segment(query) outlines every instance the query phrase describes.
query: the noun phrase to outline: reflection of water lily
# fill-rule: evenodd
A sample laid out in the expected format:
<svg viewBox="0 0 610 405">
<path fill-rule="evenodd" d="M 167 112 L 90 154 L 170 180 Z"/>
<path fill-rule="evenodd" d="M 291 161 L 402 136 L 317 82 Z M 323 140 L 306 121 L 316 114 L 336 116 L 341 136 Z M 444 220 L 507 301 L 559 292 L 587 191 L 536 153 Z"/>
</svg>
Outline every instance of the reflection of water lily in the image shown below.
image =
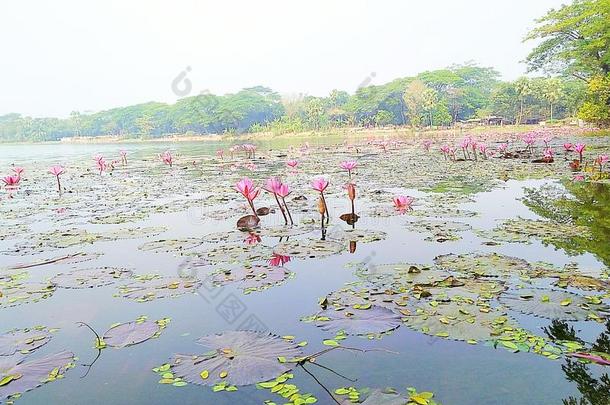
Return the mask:
<svg viewBox="0 0 610 405">
<path fill-rule="evenodd" d="M 255 245 L 261 242 L 261 237 L 257 234 L 253 232 L 250 232 L 244 241 L 246 245 Z"/>
<path fill-rule="evenodd" d="M 282 266 L 287 263 L 291 260 L 290 256 L 273 253 L 273 255 L 271 259 L 269 259 L 269 265 L 272 266 Z"/>
</svg>

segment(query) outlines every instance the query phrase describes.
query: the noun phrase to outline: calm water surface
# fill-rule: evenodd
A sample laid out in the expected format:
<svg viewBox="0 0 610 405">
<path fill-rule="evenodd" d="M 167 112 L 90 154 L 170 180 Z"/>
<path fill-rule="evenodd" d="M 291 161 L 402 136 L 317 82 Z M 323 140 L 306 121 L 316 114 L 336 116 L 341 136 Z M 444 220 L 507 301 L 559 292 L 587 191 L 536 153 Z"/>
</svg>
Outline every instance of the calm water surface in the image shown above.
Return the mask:
<svg viewBox="0 0 610 405">
<path fill-rule="evenodd" d="M 603 265 L 590 253 L 571 258 L 563 251 L 540 243 L 487 246 L 471 231 L 462 232 L 462 240 L 443 243 L 428 243 L 420 233 L 407 231 L 398 220 L 363 218 L 356 227 L 383 229 L 389 235 L 384 241 L 359 245 L 355 253 L 346 252 L 326 258 L 311 260 L 294 259 L 285 266 L 296 275 L 293 279 L 265 291 L 245 295 L 232 285 L 211 289 L 201 288 L 197 294 L 139 304 L 113 296 L 115 286 L 85 290 L 58 289 L 52 297 L 40 302 L 0 310 L 1 331 L 38 325 L 61 328 L 49 344 L 38 351 L 39 355 L 69 349 L 77 355 L 80 363 L 88 363 L 96 356 L 88 329 L 77 327 L 76 322 L 85 321 L 102 331 L 115 322 L 132 320 L 143 314 L 154 320 L 169 316 L 172 321 L 159 338 L 125 349 L 106 349 L 85 378 L 80 378 L 87 369 L 80 366 L 68 372 L 64 379 L 27 393 L 17 402 L 27 404 L 169 404 L 261 404 L 267 399 L 283 402 L 266 391 L 244 386 L 234 393 L 213 393 L 209 388 L 196 386 L 176 387 L 158 384 L 159 376 L 150 370 L 167 362 L 174 353 L 197 353 L 203 350 L 194 341 L 200 336 L 241 328 L 249 317 L 278 335 L 294 335 L 309 342 L 306 353 L 323 349 L 322 340 L 333 336 L 310 324 L 298 320 L 319 310 L 318 299 L 356 279 L 351 269 L 344 267 L 349 262 L 394 263 L 431 263 L 436 256 L 449 253 L 496 252 L 535 261 L 542 260 L 561 266 L 574 260 L 584 268 L 600 269 Z M 341 386 L 415 388 L 421 391 L 433 391 L 439 402 L 450 405 L 495 404 L 560 404 L 563 398 L 581 396 L 575 384 L 567 381 L 562 368 L 563 360 L 554 361 L 529 353 L 518 353 L 432 337 L 402 327 L 379 341 L 349 336 L 345 345 L 366 348 L 381 347 L 399 354 L 379 352 L 359 353 L 336 351 L 321 358 L 319 362 L 359 381 L 352 383 L 322 369 L 315 369 L 318 378 L 332 390 Z M 223 143 L 161 143 L 87 145 L 77 144 L 0 146 L 0 167 L 5 171 L 10 162 L 65 162 L 90 159 L 93 154 L 118 155 L 118 150 L 126 149 L 131 160 L 152 157 L 168 148 L 186 156 L 212 155 Z M 99 265 L 129 267 L 140 273 L 159 273 L 176 277 L 185 258 L 169 253 L 151 254 L 138 249 L 144 238 L 98 243 L 90 246 L 64 249 L 67 253 L 74 251 L 104 252 L 103 256 L 86 266 Z M 520 201 L 525 186 L 538 187 L 547 181 L 511 181 L 502 187 L 476 195 L 474 202 L 462 204 L 460 208 L 476 211 L 481 215 L 465 220 L 480 230 L 493 228 L 497 220 L 515 217 L 539 218 Z M 198 210 L 193 208 L 182 212 L 154 215 L 137 222 L 137 226 L 162 225 L 169 227 L 164 238 L 203 237 L 211 232 L 232 230 L 234 221 L 217 221 L 203 218 Z M 296 369 L 294 381 L 303 392 L 312 392 L 323 405 L 332 403 L 324 391 L 302 370 Z M 549 322 L 541 319 L 514 315 L 523 325 L 539 335 Z M 233 320 L 222 315 L 220 308 L 229 301 L 239 303 L 242 313 Z M 602 326 L 575 323 L 584 338 L 593 339 L 602 330 Z M 7 256 L 0 258 L 1 267 L 47 255 L 27 257 Z M 48 278 L 48 265 L 29 271 L 34 280 Z M 44 231 L 45 222 L 31 224 L 34 231 Z M 342 200 L 330 200 L 331 205 L 346 205 Z M 11 243 L 0 241 L 0 248 L 7 248 Z M 270 144 L 261 144 L 258 148 L 265 149 Z"/>
</svg>

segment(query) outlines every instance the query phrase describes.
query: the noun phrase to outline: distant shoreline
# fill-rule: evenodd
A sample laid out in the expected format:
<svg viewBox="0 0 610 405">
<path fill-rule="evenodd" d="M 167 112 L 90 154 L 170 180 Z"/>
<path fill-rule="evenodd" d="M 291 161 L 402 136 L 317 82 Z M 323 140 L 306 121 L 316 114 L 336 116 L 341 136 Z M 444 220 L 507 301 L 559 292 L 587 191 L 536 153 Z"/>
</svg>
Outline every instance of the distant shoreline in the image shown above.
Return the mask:
<svg viewBox="0 0 610 405">
<path fill-rule="evenodd" d="M 0 144 L 7 145 L 52 144 L 94 144 L 149 143 L 198 142 L 210 142 L 253 141 L 259 140 L 264 141 L 283 139 L 315 139 L 330 136 L 359 137 L 368 136 L 372 137 L 426 135 L 433 137 L 445 134 L 456 134 L 477 133 L 492 130 L 498 132 L 522 132 L 541 128 L 541 125 L 505 125 L 501 126 L 486 126 L 443 128 L 420 130 L 404 127 L 364 128 L 357 127 L 347 128 L 338 128 L 321 131 L 309 131 L 293 133 L 274 134 L 270 132 L 248 133 L 237 135 L 221 135 L 217 134 L 201 135 L 176 135 L 153 138 L 133 138 L 114 136 L 102 136 L 68 137 L 53 141 L 34 141 L 0 142 Z M 560 127 L 570 127 L 576 129 L 581 129 L 576 126 L 564 125 L 553 125 Z"/>
</svg>

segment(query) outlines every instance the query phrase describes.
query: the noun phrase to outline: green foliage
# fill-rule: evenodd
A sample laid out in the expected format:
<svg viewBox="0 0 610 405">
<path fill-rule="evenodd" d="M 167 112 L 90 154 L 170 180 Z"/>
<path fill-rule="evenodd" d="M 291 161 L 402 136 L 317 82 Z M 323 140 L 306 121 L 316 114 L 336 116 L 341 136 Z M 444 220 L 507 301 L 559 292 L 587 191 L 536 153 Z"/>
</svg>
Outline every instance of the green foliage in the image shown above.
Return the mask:
<svg viewBox="0 0 610 405">
<path fill-rule="evenodd" d="M 493 115 L 502 116 L 507 123 L 536 122 L 543 119 L 573 117 L 586 99 L 585 107 L 580 111 L 580 116 L 590 121 L 603 122 L 608 116 L 602 105 L 608 98 L 603 86 L 605 81 L 594 81 L 586 95 L 586 87 L 581 81 L 558 78 L 522 78 L 512 83 L 500 82 L 496 70 L 468 63 L 439 70 L 423 72 L 416 76 L 397 79 L 385 84 L 363 87 L 351 95 L 345 91 L 333 90 L 328 97 L 302 96 L 282 97 L 268 88 L 257 86 L 222 96 L 205 93 L 181 99 L 172 105 L 152 102 L 87 114 L 72 112 L 68 119 L 23 117 L 17 114 L 0 115 L 0 141 L 32 141 L 55 140 L 70 136 L 98 136 L 107 135 L 148 138 L 172 134 L 234 134 L 246 132 L 268 132 L 276 135 L 351 126 L 384 126 L 388 125 L 447 126 L 476 117 L 483 118 Z"/>
<path fill-rule="evenodd" d="M 598 76 L 592 78 L 587 87 L 586 100 L 583 104 L 578 113 L 578 117 L 586 121 L 595 123 L 599 125 L 606 126 L 610 125 L 610 73 L 606 77 Z"/>
<path fill-rule="evenodd" d="M 533 50 L 527 58 L 527 62 L 531 71 L 542 70 L 549 72 L 570 75 L 586 80 L 597 75 L 607 75 L 610 71 L 610 0 L 575 0 L 573 3 L 551 10 L 543 17 L 537 20 L 538 26 L 530 32 L 526 39 L 543 40 Z"/>
</svg>

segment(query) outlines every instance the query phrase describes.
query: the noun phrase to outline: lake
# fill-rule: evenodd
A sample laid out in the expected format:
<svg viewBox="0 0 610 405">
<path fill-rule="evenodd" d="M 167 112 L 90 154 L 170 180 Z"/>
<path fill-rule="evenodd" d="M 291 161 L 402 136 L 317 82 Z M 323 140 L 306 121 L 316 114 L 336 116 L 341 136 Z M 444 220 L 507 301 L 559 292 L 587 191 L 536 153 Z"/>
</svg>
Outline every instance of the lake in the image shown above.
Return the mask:
<svg viewBox="0 0 610 405">
<path fill-rule="evenodd" d="M 588 161 L 610 150 L 609 137 L 585 137 L 567 129 L 536 132 L 536 147 L 530 156 L 519 134 L 477 133 L 476 138 L 496 153 L 457 151 L 453 161 L 438 150 L 462 140 L 435 138 L 428 152 L 417 137 L 329 139 L 260 142 L 252 155 L 228 142 L 1 145 L 0 172 L 9 175 L 12 163 L 25 169 L 17 189 L 2 192 L 0 242 L 0 335 L 0 360 L 0 403 L 18 387 L 34 388 L 14 401 L 18 403 L 230 404 L 309 403 L 332 404 L 350 400 L 373 403 L 512 404 L 558 404 L 569 398 L 587 398 L 591 404 L 607 404 L 608 393 L 600 379 L 605 370 L 601 365 L 579 361 L 573 353 L 608 353 L 608 275 L 610 228 L 605 221 L 609 196 L 607 167 L 597 174 L 594 164 L 574 171 L 567 164 L 577 156 L 561 147 L 566 142 L 585 142 Z M 269 207 L 269 215 L 260 215 L 259 226 L 245 231 L 236 229 L 238 218 L 252 214 L 245 198 L 233 186 L 247 176 L 259 187 L 275 175 L 292 189 L 285 202 L 295 222 L 287 226 L 273 194 L 262 190 L 253 202 L 256 208 Z M 324 192 L 329 221 L 320 220 L 318 197 L 310 182 L 321 175 L 331 183 Z M 351 179 L 356 188 L 355 221 L 349 219 L 351 204 L 345 186 Z M 544 152 L 546 141 L 555 151 L 553 162 L 531 163 Z M 393 196 L 413 196 L 413 207 L 395 208 Z M 61 193 L 48 167 L 62 164 Z M 339 163 L 353 160 L 358 164 L 349 175 Z M 158 157 L 168 149 L 172 155 L 171 167 Z M 100 172 L 93 155 L 103 156 L 107 166 Z M 496 151 L 507 140 L 508 153 Z M 285 164 L 289 159 L 299 162 L 294 169 Z M 105 339 L 101 345 L 89 327 Z M 126 150 L 126 163 L 121 162 L 120 150 Z M 117 334 L 118 323 L 129 325 Z"/>
</svg>

